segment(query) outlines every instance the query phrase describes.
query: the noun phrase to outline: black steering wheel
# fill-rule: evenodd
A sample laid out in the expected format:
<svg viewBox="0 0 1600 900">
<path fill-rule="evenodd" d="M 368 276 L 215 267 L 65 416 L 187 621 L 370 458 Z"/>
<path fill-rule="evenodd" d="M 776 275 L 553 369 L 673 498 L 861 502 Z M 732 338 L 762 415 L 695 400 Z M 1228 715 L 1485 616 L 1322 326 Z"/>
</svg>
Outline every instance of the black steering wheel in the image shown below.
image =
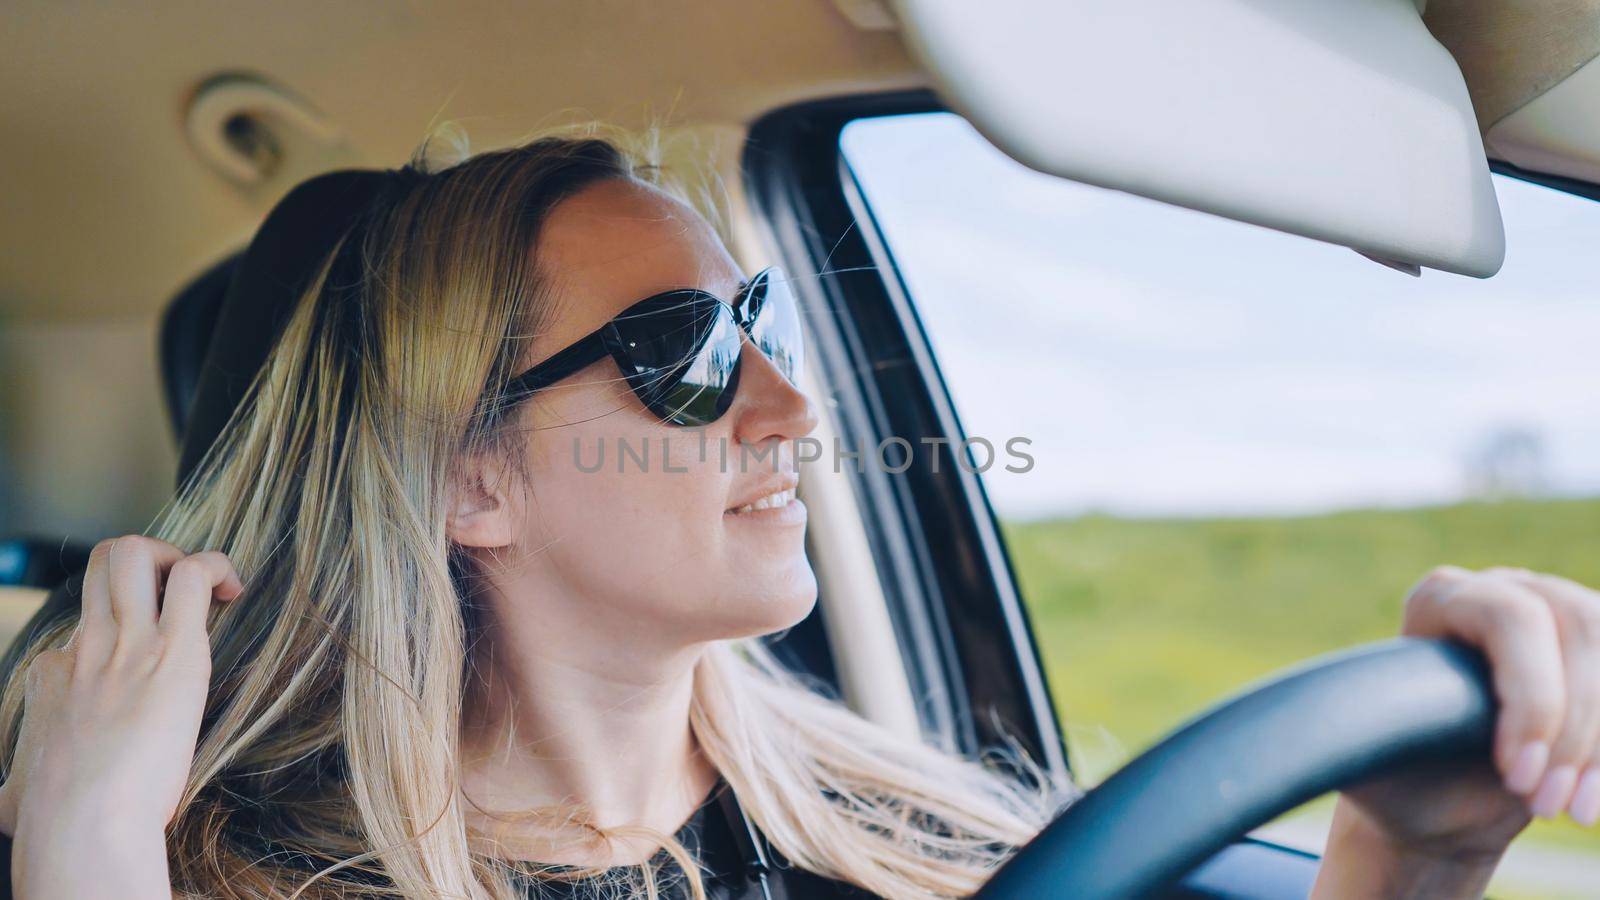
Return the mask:
<svg viewBox="0 0 1600 900">
<path fill-rule="evenodd" d="M 1321 794 L 1399 769 L 1464 758 L 1489 758 L 1496 705 L 1485 659 L 1475 651 L 1451 642 L 1398 638 L 1311 660 L 1243 692 L 1194 719 L 1079 799 L 1004 865 L 975 896 L 989 900 L 1062 896 L 1083 900 L 1140 897 L 1163 888 L 1259 825 Z"/>
</svg>

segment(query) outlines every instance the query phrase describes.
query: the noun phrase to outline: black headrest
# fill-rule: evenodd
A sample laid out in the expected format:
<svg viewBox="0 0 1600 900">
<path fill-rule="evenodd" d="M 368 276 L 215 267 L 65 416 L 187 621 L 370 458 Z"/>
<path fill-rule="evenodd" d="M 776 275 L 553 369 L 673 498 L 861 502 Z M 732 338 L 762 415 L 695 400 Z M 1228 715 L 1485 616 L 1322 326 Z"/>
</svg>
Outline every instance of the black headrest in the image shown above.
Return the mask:
<svg viewBox="0 0 1600 900">
<path fill-rule="evenodd" d="M 161 335 L 162 369 L 172 421 L 179 432 L 180 452 L 178 480 L 182 485 L 218 437 L 276 343 L 296 303 L 338 243 L 362 217 L 379 206 L 378 200 L 386 189 L 407 183 L 419 173 L 409 170 L 347 170 L 320 175 L 295 187 L 273 208 L 246 249 L 209 270 L 178 295 L 167 312 Z"/>
<path fill-rule="evenodd" d="M 162 320 L 159 338 L 159 363 L 167 409 L 175 437 L 182 440 L 199 381 L 202 364 L 207 354 L 229 284 L 243 254 L 239 251 L 228 256 L 186 285 L 169 304 Z"/>
</svg>

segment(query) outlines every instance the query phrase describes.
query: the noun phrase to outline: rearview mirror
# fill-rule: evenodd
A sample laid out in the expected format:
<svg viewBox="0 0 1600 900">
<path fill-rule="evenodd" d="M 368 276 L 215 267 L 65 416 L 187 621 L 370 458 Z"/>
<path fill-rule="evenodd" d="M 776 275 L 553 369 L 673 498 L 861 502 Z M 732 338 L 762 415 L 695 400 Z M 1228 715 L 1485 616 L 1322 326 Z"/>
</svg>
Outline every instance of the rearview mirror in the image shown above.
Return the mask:
<svg viewBox="0 0 1600 900">
<path fill-rule="evenodd" d="M 894 0 L 905 41 L 931 75 L 941 96 L 1001 150 L 1037 170 L 1342 245 L 1387 262 L 1486 277 L 1498 271 L 1505 253 L 1502 223 L 1471 101 L 1456 62 L 1422 24 L 1419 0 L 1144 0 L 1135 4 L 1118 0 L 988 0 Z"/>
</svg>

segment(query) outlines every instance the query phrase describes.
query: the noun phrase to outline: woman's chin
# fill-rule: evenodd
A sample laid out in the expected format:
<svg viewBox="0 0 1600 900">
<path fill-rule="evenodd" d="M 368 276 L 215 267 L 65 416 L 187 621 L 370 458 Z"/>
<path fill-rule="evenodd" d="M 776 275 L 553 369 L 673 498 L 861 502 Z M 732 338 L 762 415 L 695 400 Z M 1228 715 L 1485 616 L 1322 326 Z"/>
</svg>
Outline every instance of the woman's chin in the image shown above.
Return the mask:
<svg viewBox="0 0 1600 900">
<path fill-rule="evenodd" d="M 790 577 L 774 581 L 770 589 L 754 594 L 746 593 L 740 600 L 725 638 L 758 637 L 782 631 L 798 624 L 808 616 L 816 605 L 818 593 L 814 575 L 808 564 L 802 566 Z"/>
</svg>

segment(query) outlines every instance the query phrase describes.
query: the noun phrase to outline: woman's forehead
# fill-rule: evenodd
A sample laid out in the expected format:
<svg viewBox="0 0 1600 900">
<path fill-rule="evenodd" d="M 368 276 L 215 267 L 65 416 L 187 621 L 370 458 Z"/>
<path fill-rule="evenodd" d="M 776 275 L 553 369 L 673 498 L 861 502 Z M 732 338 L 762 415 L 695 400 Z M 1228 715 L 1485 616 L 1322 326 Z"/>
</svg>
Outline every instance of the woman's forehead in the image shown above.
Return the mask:
<svg viewBox="0 0 1600 900">
<path fill-rule="evenodd" d="M 732 297 L 741 282 L 740 270 L 712 228 L 692 207 L 656 188 L 642 183 L 614 180 L 593 184 L 557 205 L 540 230 L 536 264 L 559 314 L 538 341 L 553 350 L 582 337 L 642 298 L 668 290 L 691 287 L 708 290 L 725 299 Z"/>
</svg>

